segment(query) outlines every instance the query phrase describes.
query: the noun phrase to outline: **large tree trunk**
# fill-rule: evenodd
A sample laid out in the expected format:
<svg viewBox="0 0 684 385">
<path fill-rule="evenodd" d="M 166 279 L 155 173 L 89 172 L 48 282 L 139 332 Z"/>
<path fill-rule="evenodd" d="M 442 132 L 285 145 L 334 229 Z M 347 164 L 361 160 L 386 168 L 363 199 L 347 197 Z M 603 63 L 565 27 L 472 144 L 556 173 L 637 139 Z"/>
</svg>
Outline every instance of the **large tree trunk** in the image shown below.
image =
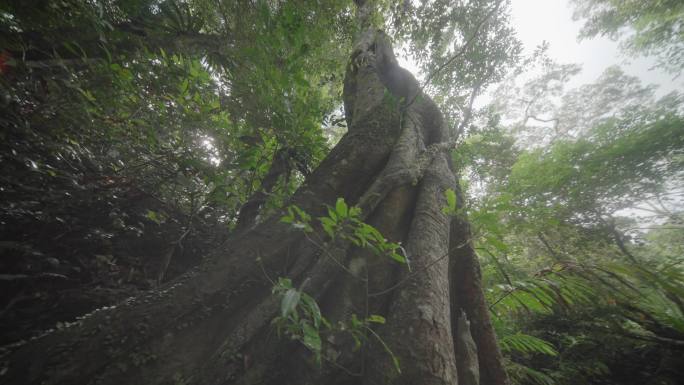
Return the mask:
<svg viewBox="0 0 684 385">
<path fill-rule="evenodd" d="M 322 249 L 309 238 L 325 239 L 325 233 L 316 227 L 308 238 L 299 230 L 279 221 L 278 215 L 247 231 L 237 233 L 196 269 L 160 289 L 88 315 L 69 327 L 51 332 L 16 349 L 1 360 L 0 382 L 11 384 L 349 384 L 477 384 L 503 384 L 507 382 L 483 297 L 478 262 L 472 248 L 467 221 L 461 217 L 453 219 L 443 212 L 446 189 L 458 190 L 448 154 L 449 133 L 435 104 L 418 89 L 416 80 L 397 64 L 388 39 L 382 32 L 369 29 L 355 48 L 348 69 L 344 93 L 349 132 L 296 193 L 291 202 L 317 218 L 339 197 L 362 208 L 364 219 L 391 240 L 404 244 L 411 268 L 339 242 Z M 279 313 L 280 298 L 273 295 L 268 277 L 287 277 L 317 300 L 325 316 L 333 323 L 371 314 L 383 315 L 388 322 L 373 329 L 398 359 L 402 373 L 396 372 L 392 358 L 378 340 L 370 337 L 356 353 L 346 340 L 327 341 L 322 366 L 312 363 L 311 353 L 298 342 L 278 337 L 270 323 Z"/>
</svg>

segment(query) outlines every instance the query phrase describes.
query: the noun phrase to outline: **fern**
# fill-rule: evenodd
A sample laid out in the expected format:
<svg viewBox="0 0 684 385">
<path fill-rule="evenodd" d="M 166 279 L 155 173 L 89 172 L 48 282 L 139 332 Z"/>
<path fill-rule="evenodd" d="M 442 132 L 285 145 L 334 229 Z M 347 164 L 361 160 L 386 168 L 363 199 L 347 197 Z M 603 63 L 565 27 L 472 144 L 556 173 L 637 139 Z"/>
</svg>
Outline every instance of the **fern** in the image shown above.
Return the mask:
<svg viewBox="0 0 684 385">
<path fill-rule="evenodd" d="M 543 355 L 556 356 L 558 354 L 553 345 L 546 341 L 540 338 L 518 332 L 518 333 L 503 336 L 499 341 L 501 348 L 504 352 L 510 352 L 515 351 L 528 354 L 532 353 L 545 354 Z"/>
<path fill-rule="evenodd" d="M 675 268 L 655 273 L 643 267 L 621 263 L 610 263 L 606 264 L 584 265 L 574 264 L 556 265 L 530 278 L 513 282 L 509 285 L 499 285 L 493 292 L 494 299 L 489 309 L 511 314 L 521 312 L 549 314 L 559 307 L 569 308 L 576 305 L 588 304 L 625 302 L 634 303 L 644 310 L 663 320 L 678 330 L 684 330 L 684 309 L 679 308 L 684 296 L 684 271 Z"/>
<path fill-rule="evenodd" d="M 540 371 L 535 370 L 527 366 L 511 361 L 507 361 L 505 365 L 511 379 L 514 384 L 527 384 L 532 383 L 540 385 L 555 385 L 555 380 L 550 376 Z"/>
<path fill-rule="evenodd" d="M 544 277 L 534 277 L 527 280 L 517 281 L 510 285 L 499 285 L 499 299 L 494 301 L 491 306 L 492 310 L 496 306 L 503 308 L 505 312 L 518 312 L 523 310 L 528 312 L 550 314 L 556 306 L 568 307 L 572 305 L 584 303 L 592 303 L 598 295 L 595 289 L 589 286 L 586 279 L 575 275 L 558 273 Z"/>
</svg>

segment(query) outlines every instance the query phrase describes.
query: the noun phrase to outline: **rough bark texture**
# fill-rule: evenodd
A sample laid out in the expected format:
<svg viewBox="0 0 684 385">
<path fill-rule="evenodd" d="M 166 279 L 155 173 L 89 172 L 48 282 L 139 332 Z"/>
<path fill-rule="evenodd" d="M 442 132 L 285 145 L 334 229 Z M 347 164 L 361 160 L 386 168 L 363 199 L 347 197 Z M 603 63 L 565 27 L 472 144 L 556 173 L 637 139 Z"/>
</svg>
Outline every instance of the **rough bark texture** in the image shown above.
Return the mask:
<svg viewBox="0 0 684 385">
<path fill-rule="evenodd" d="M 452 327 L 454 337 L 459 335 L 457 320 L 461 311 L 465 312 L 470 323 L 470 331 L 477 348 L 480 379 L 480 384 L 501 384 L 508 383 L 508 378 L 502 364 L 502 358 L 489 317 L 489 313 L 482 287 L 480 266 L 470 236 L 471 232 L 469 224 L 464 216 L 457 216 L 452 220 L 450 234 L 450 254 L 449 259 Z M 460 188 L 456 189 L 458 207 L 463 207 L 464 201 Z M 460 341 L 454 341 L 457 346 Z"/>
<path fill-rule="evenodd" d="M 349 132 L 296 193 L 291 202 L 317 218 L 340 197 L 363 208 L 364 218 L 391 240 L 403 242 L 412 268 L 340 243 L 323 250 L 305 238 L 301 232 L 274 217 L 234 236 L 197 268 L 159 290 L 88 315 L 71 326 L 27 343 L 2 359 L 1 382 L 11 384 L 363 384 L 452 384 L 469 383 L 457 373 L 457 367 L 479 365 L 480 385 L 506 384 L 507 380 L 485 306 L 478 263 L 470 243 L 470 231 L 464 218 L 453 219 L 443 213 L 445 190 L 457 188 L 445 144 L 450 136 L 435 104 L 418 89 L 416 80 L 397 64 L 386 34 L 370 29 L 360 39 L 349 64 L 344 93 Z M 350 315 L 381 314 L 388 322 L 373 329 L 400 360 L 401 375 L 395 370 L 391 357 L 372 337 L 358 352 L 352 352 L 352 345 L 340 339 L 321 367 L 311 364 L 311 355 L 299 342 L 278 338 L 270 323 L 279 312 L 279 298 L 272 295 L 267 277 L 288 277 L 316 298 L 329 321 L 347 320 Z M 470 332 L 458 328 L 458 319 L 463 311 L 470 322 Z M 471 335 L 477 350 L 456 348 Z M 324 240 L 325 234 L 316 227 L 314 235 Z"/>
</svg>

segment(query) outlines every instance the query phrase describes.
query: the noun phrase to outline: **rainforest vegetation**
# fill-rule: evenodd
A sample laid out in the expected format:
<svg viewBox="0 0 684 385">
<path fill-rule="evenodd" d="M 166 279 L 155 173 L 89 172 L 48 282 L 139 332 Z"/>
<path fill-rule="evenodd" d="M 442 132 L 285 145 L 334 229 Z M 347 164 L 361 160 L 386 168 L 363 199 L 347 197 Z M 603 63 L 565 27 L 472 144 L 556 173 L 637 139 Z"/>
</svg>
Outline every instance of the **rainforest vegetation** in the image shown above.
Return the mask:
<svg viewBox="0 0 684 385">
<path fill-rule="evenodd" d="M 684 97 L 681 91 L 664 92 L 621 69 L 618 58 L 593 83 L 572 85 L 582 66 L 553 59 L 546 44 L 526 53 L 511 22 L 510 0 L 0 0 L 0 384 L 443 384 L 480 385 L 531 384 L 681 384 L 684 376 Z M 569 0 L 574 19 L 583 25 L 578 39 L 606 36 L 617 41 L 626 56 L 655 58 L 655 66 L 680 82 L 684 63 L 684 3 L 677 0 Z M 397 64 L 400 56 L 414 63 L 415 74 Z"/>
</svg>

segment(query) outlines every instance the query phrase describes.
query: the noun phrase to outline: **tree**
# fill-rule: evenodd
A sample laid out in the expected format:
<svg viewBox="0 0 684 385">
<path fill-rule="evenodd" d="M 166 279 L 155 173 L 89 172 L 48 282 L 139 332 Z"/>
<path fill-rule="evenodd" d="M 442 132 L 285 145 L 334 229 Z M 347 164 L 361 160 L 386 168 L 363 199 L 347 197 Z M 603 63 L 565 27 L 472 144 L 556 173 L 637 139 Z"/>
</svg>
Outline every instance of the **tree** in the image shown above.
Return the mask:
<svg viewBox="0 0 684 385">
<path fill-rule="evenodd" d="M 266 3 L 223 3 L 208 9 L 205 2 L 143 1 L 113 3 L 73 1 L 26 7 L 25 2 L 3 2 L 3 64 L 1 81 L 3 194 L 0 228 L 4 242 L 2 269 L 10 278 L 2 282 L 6 307 L 2 317 L 3 343 L 20 340 L 98 307 L 123 300 L 137 290 L 154 287 L 197 264 L 236 223 L 243 204 L 267 184 L 264 179 L 276 151 L 287 155 L 286 167 L 269 193 L 262 217 L 283 201 L 329 150 L 320 125 L 336 107 L 345 63 L 330 49 L 350 46 L 343 11 L 346 1 L 305 7 L 290 2 L 274 10 Z M 205 40 L 220 44 L 220 53 L 214 44 L 201 44 Z M 234 23 L 247 21 L 248 29 Z"/>
<path fill-rule="evenodd" d="M 355 2 L 360 27 L 345 75 L 343 98 L 348 132 L 288 200 L 288 206 L 263 219 L 249 221 L 197 267 L 155 290 L 85 316 L 75 323 L 18 347 L 5 358 L 1 376 L 9 383 L 261 383 L 425 383 L 506 384 L 507 380 L 485 302 L 477 257 L 473 248 L 468 222 L 458 209 L 464 201 L 449 159 L 453 136 L 438 108 L 410 73 L 398 66 L 388 36 L 373 26 L 373 3 L 360 0 Z M 177 33 L 195 28 L 193 12 L 176 7 L 169 25 Z M 256 108 L 265 104 L 243 105 L 235 103 L 236 115 L 245 107 L 241 122 L 254 123 L 254 129 L 265 126 Z M 254 93 L 269 101 L 275 111 L 263 115 L 276 121 L 294 108 L 292 104 L 274 105 L 265 89 Z M 233 68 L 247 78 L 258 67 L 248 68 L 238 65 Z M 234 91 L 251 86 L 240 77 L 233 80 Z M 290 339 L 276 338 L 273 321 Z M 361 340 L 360 354 L 354 353 L 354 340 Z M 279 74 L 267 73 L 276 85 Z"/>
<path fill-rule="evenodd" d="M 563 92 L 563 80 L 575 71 L 572 66 L 549 65 L 547 72 L 508 93 L 500 91 L 492 109 L 503 114 L 502 119 L 495 113 L 467 138 L 459 153 L 459 161 L 465 162 L 471 188 L 470 212 L 476 247 L 481 253 L 488 298 L 508 369 L 514 383 L 560 384 L 589 383 L 638 384 L 648 380 L 674 385 L 681 377 L 681 351 L 684 313 L 681 306 L 684 284 L 682 273 L 681 243 L 669 231 L 681 231 L 682 149 L 682 97 L 676 91 L 656 101 L 652 88 L 610 66 L 596 82 Z"/>
<path fill-rule="evenodd" d="M 658 59 L 658 65 L 674 74 L 680 73 L 684 62 L 682 51 L 684 47 L 684 35 L 681 30 L 681 23 L 684 7 L 679 1 L 675 0 L 652 2 L 646 2 L 635 0 L 624 1 L 600 0 L 572 0 L 575 7 L 573 18 L 577 20 L 584 19 L 585 23 L 580 34 L 580 38 L 590 38 L 598 35 L 607 36 L 614 40 L 627 35 L 622 42 L 623 49 L 632 55 L 655 55 Z"/>
</svg>

